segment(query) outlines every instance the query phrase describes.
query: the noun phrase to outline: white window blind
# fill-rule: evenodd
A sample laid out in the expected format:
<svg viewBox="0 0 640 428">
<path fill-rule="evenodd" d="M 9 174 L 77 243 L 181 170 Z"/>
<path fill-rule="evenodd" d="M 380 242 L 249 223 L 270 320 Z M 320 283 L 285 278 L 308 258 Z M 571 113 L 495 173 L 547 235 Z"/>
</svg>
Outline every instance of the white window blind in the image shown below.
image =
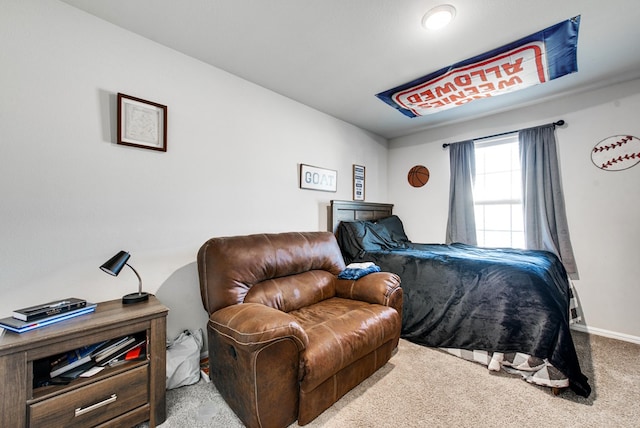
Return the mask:
<svg viewBox="0 0 640 428">
<path fill-rule="evenodd" d="M 476 172 L 474 190 L 475 217 L 478 246 L 524 248 L 524 234 L 522 200 L 521 169 L 519 158 L 518 133 L 514 133 L 475 141 L 475 152 Z"/>
</svg>

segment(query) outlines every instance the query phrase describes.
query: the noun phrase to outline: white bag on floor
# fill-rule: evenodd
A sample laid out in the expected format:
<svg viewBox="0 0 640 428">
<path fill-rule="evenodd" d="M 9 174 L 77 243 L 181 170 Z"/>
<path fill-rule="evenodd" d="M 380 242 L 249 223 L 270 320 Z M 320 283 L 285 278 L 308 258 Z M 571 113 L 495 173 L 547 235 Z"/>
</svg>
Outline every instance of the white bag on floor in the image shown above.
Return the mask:
<svg viewBox="0 0 640 428">
<path fill-rule="evenodd" d="M 181 386 L 190 385 L 198 382 L 200 378 L 200 353 L 203 342 L 202 330 L 199 329 L 193 332 L 186 330 L 182 333 L 167 346 L 166 355 L 166 389 L 173 389 Z"/>
</svg>

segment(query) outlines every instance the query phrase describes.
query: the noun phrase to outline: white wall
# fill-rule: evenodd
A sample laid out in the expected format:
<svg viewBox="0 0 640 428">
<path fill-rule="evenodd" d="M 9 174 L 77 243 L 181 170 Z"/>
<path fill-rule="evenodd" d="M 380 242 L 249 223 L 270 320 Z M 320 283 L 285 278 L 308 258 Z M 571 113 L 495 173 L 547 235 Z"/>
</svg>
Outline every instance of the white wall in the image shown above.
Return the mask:
<svg viewBox="0 0 640 428">
<path fill-rule="evenodd" d="M 251 233 L 326 229 L 328 204 L 331 199 L 352 199 L 351 168 L 354 163 L 367 166 L 367 199 L 386 201 L 387 142 L 360 129 L 123 30 L 57 1 L 0 0 L 0 258 L 0 317 L 9 315 L 12 309 L 71 296 L 97 301 L 116 299 L 137 289 L 137 280 L 129 269 L 115 279 L 101 272 L 97 267 L 122 248 L 132 252 L 131 263 L 143 277 L 145 290 L 154 293 L 170 308 L 168 338 L 185 328 L 205 327 L 206 317 L 200 300 L 195 261 L 196 250 L 209 237 Z M 164 153 L 115 145 L 116 92 L 168 105 L 168 151 Z M 334 169 L 338 172 L 338 193 L 298 189 L 298 163 Z"/>
<path fill-rule="evenodd" d="M 542 104 L 465 123 L 439 128 L 390 141 L 389 160 L 389 189 L 390 201 L 396 204 L 395 212 L 403 218 L 409 237 L 416 242 L 444 242 L 448 207 L 449 175 L 448 151 L 442 148 L 443 143 L 460 141 L 547 123 L 562 119 L 566 120 L 566 125 L 556 130 L 569 227 L 580 277 L 575 283 L 587 326 L 579 327 L 594 332 L 640 343 L 640 319 L 637 307 L 640 300 L 640 220 L 640 165 L 619 172 L 606 172 L 595 167 L 591 160 L 591 149 L 600 141 L 610 136 L 623 134 L 640 137 L 640 80 L 613 85 L 606 88 L 569 96 Z M 414 189 L 407 184 L 406 173 L 415 164 L 425 164 L 431 171 L 430 181 L 422 188 Z"/>
</svg>

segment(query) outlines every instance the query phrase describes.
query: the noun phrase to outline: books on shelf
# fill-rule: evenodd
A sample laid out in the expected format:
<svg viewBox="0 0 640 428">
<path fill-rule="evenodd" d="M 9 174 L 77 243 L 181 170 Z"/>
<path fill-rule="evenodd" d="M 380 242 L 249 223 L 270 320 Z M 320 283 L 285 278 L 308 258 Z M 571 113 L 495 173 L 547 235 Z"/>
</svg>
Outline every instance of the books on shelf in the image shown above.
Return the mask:
<svg viewBox="0 0 640 428">
<path fill-rule="evenodd" d="M 83 375 L 88 372 L 95 367 L 96 367 L 95 363 L 91 359 L 91 361 L 85 363 L 60 375 L 59 378 L 64 381 L 69 381 L 77 378 Z"/>
<path fill-rule="evenodd" d="M 136 341 L 135 337 L 131 336 L 126 336 L 121 338 L 111 340 L 104 347 L 104 348 L 97 351 L 94 356 L 94 360 L 97 364 L 102 365 L 106 365 L 110 359 L 117 355 L 124 349 L 128 347 Z"/>
<path fill-rule="evenodd" d="M 102 346 L 106 342 L 101 342 L 95 344 L 79 348 L 60 355 L 56 360 L 51 363 L 50 377 L 54 378 L 70 371 L 74 369 L 85 365 L 84 370 L 90 368 L 95 364 L 92 358 L 93 353 Z"/>
<path fill-rule="evenodd" d="M 124 355 L 124 361 L 131 361 L 140 359 L 146 356 L 146 339 L 140 343 L 135 346 Z"/>
<path fill-rule="evenodd" d="M 109 340 L 76 349 L 56 356 L 49 361 L 50 369 L 49 374 L 51 378 L 74 379 L 81 375 L 85 372 L 95 367 L 102 368 L 130 361 L 146 358 L 146 335 L 142 334 L 138 334 Z"/>
<path fill-rule="evenodd" d="M 85 307 L 87 303 L 85 299 L 71 298 L 55 301 L 20 309 L 13 311 L 12 316 L 17 319 L 24 321 L 33 321 L 65 313 L 77 309 Z"/>
<path fill-rule="evenodd" d="M 144 338 L 135 340 L 127 346 L 121 349 L 120 352 L 114 354 L 109 358 L 100 364 L 102 366 L 110 365 L 111 366 L 116 365 L 122 362 L 130 361 L 140 359 L 147 356 L 145 352 L 144 354 L 142 349 L 146 347 L 146 337 Z"/>
<path fill-rule="evenodd" d="M 93 312 L 95 311 L 97 304 L 86 302 L 86 306 L 61 313 L 60 313 L 47 317 L 32 321 L 25 321 L 10 317 L 0 319 L 0 327 L 18 333 L 22 333 L 69 319 Z"/>
</svg>

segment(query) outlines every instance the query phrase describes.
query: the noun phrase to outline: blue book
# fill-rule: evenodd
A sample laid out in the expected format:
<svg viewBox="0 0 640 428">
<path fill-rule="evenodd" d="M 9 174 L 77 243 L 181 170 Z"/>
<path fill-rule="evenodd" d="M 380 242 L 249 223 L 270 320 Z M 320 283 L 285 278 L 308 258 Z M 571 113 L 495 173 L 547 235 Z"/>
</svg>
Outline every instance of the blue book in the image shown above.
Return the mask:
<svg viewBox="0 0 640 428">
<path fill-rule="evenodd" d="M 11 317 L 0 319 L 0 327 L 17 333 L 22 333 L 72 318 L 89 313 L 94 312 L 97 304 L 87 302 L 86 306 L 78 309 L 44 318 L 34 321 L 24 321 Z"/>
</svg>

